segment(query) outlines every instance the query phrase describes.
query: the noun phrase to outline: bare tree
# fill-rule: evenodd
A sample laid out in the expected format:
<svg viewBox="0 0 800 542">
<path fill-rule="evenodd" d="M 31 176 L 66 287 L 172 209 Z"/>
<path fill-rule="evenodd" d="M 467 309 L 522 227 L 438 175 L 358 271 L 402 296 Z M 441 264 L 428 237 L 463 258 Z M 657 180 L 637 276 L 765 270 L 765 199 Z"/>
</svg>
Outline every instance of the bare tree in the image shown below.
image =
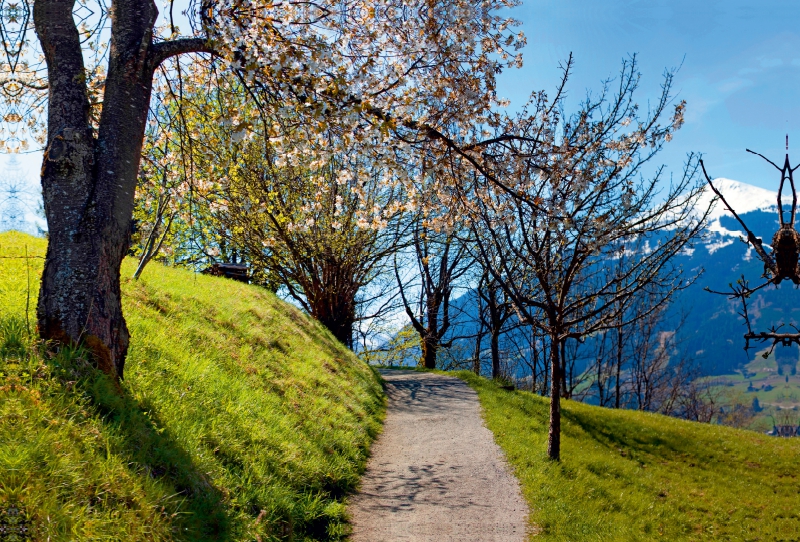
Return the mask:
<svg viewBox="0 0 800 542">
<path fill-rule="evenodd" d="M 618 87 L 613 93 L 607 85 L 598 99 L 586 101 L 577 114 L 568 117 L 560 115 L 561 97 L 551 103 L 543 94 L 535 97 L 529 109 L 508 121 L 491 145 L 482 145 L 486 167 L 491 167 L 492 179 L 468 172 L 461 181 L 472 191 L 463 200 L 478 234 L 476 240 L 479 256 L 512 301 L 521 319 L 547 335 L 550 353 L 550 423 L 547 452 L 550 459 L 560 459 L 560 399 L 564 390 L 564 347 L 566 340 L 579 340 L 625 321 L 624 301 L 645 291 L 655 295 L 650 311 L 655 311 L 686 283 L 681 270 L 672 259 L 700 234 L 707 213 L 693 209 L 703 187 L 696 179 L 697 159 L 690 157 L 679 179 L 666 183 L 661 167 L 646 179 L 642 170 L 681 124 L 684 105 L 679 103 L 666 127 L 658 123 L 670 103 L 671 74 L 667 74 L 661 97 L 645 118 L 640 118 L 632 97 L 638 82 L 635 60 L 624 63 Z M 624 255 L 627 261 L 622 274 L 607 264 Z M 519 136 L 511 141 L 502 135 L 509 132 Z"/>
<path fill-rule="evenodd" d="M 474 340 L 475 340 L 474 345 L 472 370 L 476 375 L 480 375 L 482 368 L 481 357 L 483 346 L 483 338 L 486 331 L 486 324 L 485 319 L 481 317 L 484 310 L 484 298 L 480 295 L 475 295 L 475 301 L 477 305 L 477 311 L 478 317 L 476 321 L 477 328 Z M 480 279 L 483 280 L 483 275 Z"/>
<path fill-rule="evenodd" d="M 451 326 L 451 302 L 454 290 L 458 282 L 469 270 L 469 259 L 465 245 L 454 232 L 436 233 L 421 218 L 416 220 L 412 228 L 412 235 L 413 264 L 416 268 L 416 280 L 406 281 L 401 276 L 401 267 L 395 258 L 395 274 L 403 306 L 412 326 L 419 336 L 421 351 L 421 363 L 425 368 L 436 369 L 437 355 L 440 348 L 449 346 L 452 342 L 443 340 Z M 417 302 L 413 304 L 410 300 L 412 289 L 416 288 Z"/>
<path fill-rule="evenodd" d="M 595 397 L 599 406 L 607 406 L 613 402 L 614 396 L 614 382 L 619 383 L 621 376 L 621 371 L 617 371 L 617 375 L 613 374 L 615 365 L 621 368 L 621 360 L 615 360 L 615 343 L 614 330 L 608 330 L 598 334 L 592 340 L 594 356 L 587 370 L 592 379 L 592 384 L 577 398 L 584 401 L 590 397 Z M 617 398 L 620 394 L 621 386 L 616 385 Z"/>
<path fill-rule="evenodd" d="M 507 337 L 508 341 L 514 344 L 522 366 L 531 375 L 520 383 L 523 388 L 547 397 L 550 389 L 549 382 L 550 375 L 549 368 L 549 347 L 546 336 L 537 327 L 525 325 L 518 320 L 515 326 L 521 333 L 509 333 Z"/>
<path fill-rule="evenodd" d="M 601 406 L 636 409 L 700 421 L 710 421 L 717 411 L 713 383 L 703 379 L 699 364 L 682 346 L 682 332 L 687 314 L 671 315 L 668 305 L 661 304 L 655 311 L 651 294 L 631 298 L 626 314 L 621 319 L 625 324 L 608 328 L 586 340 L 591 355 L 585 374 L 591 381 L 576 398 L 583 401 L 594 400 Z M 617 341 L 619 337 L 625 338 L 621 343 Z"/>
<path fill-rule="evenodd" d="M 674 415 L 684 419 L 706 423 L 710 423 L 718 413 L 719 409 L 719 397 L 712 384 L 698 379 L 694 379 L 690 383 L 685 392 L 678 399 Z"/>
<path fill-rule="evenodd" d="M 167 172 L 164 171 L 155 187 L 155 205 L 149 208 L 152 219 L 145 230 L 140 224 L 136 226 L 141 228 L 139 254 L 139 262 L 132 278 L 138 280 L 147 265 L 161 250 L 170 232 L 174 220 L 177 215 L 177 211 L 171 208 L 170 203 L 173 195 L 168 185 Z"/>
<path fill-rule="evenodd" d="M 491 375 L 494 380 L 506 375 L 501 375 L 500 344 L 500 337 L 514 313 L 512 304 L 506 293 L 488 270 L 484 270 L 477 289 L 483 310 L 479 311 L 480 328 L 488 331 L 490 342 L 491 368 Z"/>
</svg>

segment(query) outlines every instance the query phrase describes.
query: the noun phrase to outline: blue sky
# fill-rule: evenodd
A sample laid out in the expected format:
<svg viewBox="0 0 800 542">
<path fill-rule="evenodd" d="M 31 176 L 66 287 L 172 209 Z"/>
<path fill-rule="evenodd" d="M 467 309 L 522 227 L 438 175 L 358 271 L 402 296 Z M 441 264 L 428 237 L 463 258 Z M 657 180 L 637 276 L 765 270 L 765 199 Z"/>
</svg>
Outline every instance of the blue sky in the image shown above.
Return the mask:
<svg viewBox="0 0 800 542">
<path fill-rule="evenodd" d="M 500 78 L 499 95 L 512 100 L 512 106 L 524 102 L 532 90 L 554 90 L 559 80 L 558 64 L 573 53 L 576 63 L 569 88 L 571 103 L 576 105 L 588 89 L 599 89 L 602 80 L 617 75 L 622 59 L 636 52 L 643 78 L 637 101 L 643 106 L 657 98 L 664 69 L 681 66 L 673 85 L 678 98 L 688 101 L 686 124 L 659 158 L 671 171 L 679 172 L 686 152 L 702 152 L 711 176 L 727 177 L 774 190 L 778 181 L 775 170 L 759 159 L 744 152 L 748 147 L 777 160 L 782 161 L 784 136 L 788 131 L 795 161 L 800 161 L 800 2 L 770 0 L 754 1 L 730 0 L 526 0 L 512 11 L 528 37 L 523 69 L 506 71 Z M 36 197 L 41 154 L 21 155 L 21 174 L 27 179 L 28 193 Z M 0 170 L 4 169 L 9 157 L 1 157 Z"/>
<path fill-rule="evenodd" d="M 677 173 L 687 152 L 701 152 L 712 177 L 727 177 L 774 190 L 779 180 L 774 169 L 760 159 L 744 152 L 748 147 L 782 163 L 785 133 L 790 135 L 790 156 L 800 163 L 800 2 L 779 1 L 705 0 L 575 0 L 543 1 L 526 0 L 511 12 L 520 21 L 528 39 L 522 70 L 507 71 L 500 79 L 499 94 L 517 104 L 525 101 L 532 90 L 554 90 L 559 79 L 558 64 L 572 52 L 576 62 L 569 90 L 573 105 L 584 97 L 587 89 L 600 89 L 601 81 L 618 73 L 622 59 L 637 53 L 642 79 L 637 101 L 643 106 L 657 98 L 665 69 L 681 66 L 673 84 L 676 96 L 687 101 L 686 124 L 661 155 L 661 162 Z"/>
</svg>

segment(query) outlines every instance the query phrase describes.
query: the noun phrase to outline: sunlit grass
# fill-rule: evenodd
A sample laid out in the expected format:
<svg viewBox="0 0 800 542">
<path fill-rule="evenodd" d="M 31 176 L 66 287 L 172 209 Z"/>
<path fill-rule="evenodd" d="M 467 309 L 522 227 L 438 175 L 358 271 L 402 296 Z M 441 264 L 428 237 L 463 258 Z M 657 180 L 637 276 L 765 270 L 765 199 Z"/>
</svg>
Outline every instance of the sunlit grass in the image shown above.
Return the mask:
<svg viewBox="0 0 800 542">
<path fill-rule="evenodd" d="M 478 392 L 487 424 L 512 465 L 532 510 L 532 523 L 542 531 L 535 540 L 573 541 L 700 540 L 785 541 L 800 540 L 800 439 L 779 439 L 748 431 L 683 421 L 654 414 L 600 408 L 571 401 L 563 401 L 562 462 L 554 463 L 546 459 L 548 400 L 527 392 L 503 390 L 490 381 L 462 371 L 459 375 Z"/>
<path fill-rule="evenodd" d="M 384 404 L 377 376 L 319 325 L 260 288 L 151 264 L 139 281 L 123 281 L 124 305 L 132 340 L 121 389 L 91 367 L 84 352 L 72 348 L 53 353 L 28 335 L 25 311 L 28 277 L 24 259 L 0 259 L 0 365 L 3 374 L 0 391 L 0 507 L 17 506 L 38 539 L 62 540 L 338 540 L 346 535 L 344 496 L 355 488 L 366 461 L 368 446 L 379 430 Z M 43 256 L 45 241 L 8 232 L 0 235 L 0 256 L 22 256 Z M 42 259 L 31 259 L 30 322 L 35 324 L 35 303 Z M 123 277 L 131 276 L 134 262 L 124 262 Z"/>
</svg>

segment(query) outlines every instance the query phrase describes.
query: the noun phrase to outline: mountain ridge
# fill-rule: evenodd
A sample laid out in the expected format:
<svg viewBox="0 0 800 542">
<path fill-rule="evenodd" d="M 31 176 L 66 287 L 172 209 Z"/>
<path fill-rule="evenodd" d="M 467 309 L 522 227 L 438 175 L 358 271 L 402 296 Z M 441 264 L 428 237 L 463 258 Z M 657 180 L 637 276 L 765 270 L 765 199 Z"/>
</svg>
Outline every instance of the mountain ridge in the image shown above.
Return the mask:
<svg viewBox="0 0 800 542">
<path fill-rule="evenodd" d="M 759 348 L 744 353 L 744 320 L 737 314 L 741 307 L 723 295 L 716 295 L 705 290 L 724 291 L 743 276 L 753 285 L 761 284 L 764 268 L 751 247 L 743 242 L 746 236 L 741 226 L 719 200 L 712 209 L 703 235 L 682 253 L 676 256 L 675 263 L 683 267 L 688 276 L 701 273 L 697 281 L 675 296 L 665 316 L 665 322 L 685 321 L 676 339 L 686 355 L 695 358 L 703 374 L 709 376 L 733 373 L 751 361 Z M 754 234 L 763 239 L 768 251 L 773 234 L 779 226 L 777 211 L 777 192 L 727 178 L 718 178 L 712 182 Z M 800 313 L 794 310 L 791 296 L 785 296 L 790 286 L 785 283 L 780 288 L 769 287 L 753 296 L 751 320 L 755 331 L 785 322 L 800 322 Z M 451 312 L 462 315 L 452 333 L 456 336 L 466 337 L 475 335 L 477 307 L 475 290 L 470 290 L 453 301 Z M 715 196 L 710 187 L 706 187 L 696 206 L 698 212 L 712 202 Z M 455 341 L 462 354 L 474 352 L 474 338 Z M 795 347 L 790 355 L 787 348 L 780 351 L 780 355 L 800 358 L 800 354 Z M 577 372 L 584 371 L 589 360 L 576 364 Z M 791 196 L 783 196 L 784 208 L 788 212 L 787 203 L 791 205 Z M 517 337 L 515 342 L 525 342 L 525 338 Z"/>
</svg>

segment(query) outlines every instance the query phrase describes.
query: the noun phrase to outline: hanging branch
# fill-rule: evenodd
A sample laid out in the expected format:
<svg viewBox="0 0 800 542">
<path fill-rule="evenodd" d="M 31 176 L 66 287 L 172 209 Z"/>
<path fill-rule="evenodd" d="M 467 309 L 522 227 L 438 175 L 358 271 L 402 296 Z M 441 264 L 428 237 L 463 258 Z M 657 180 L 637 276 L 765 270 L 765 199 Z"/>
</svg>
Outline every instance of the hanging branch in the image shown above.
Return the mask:
<svg viewBox="0 0 800 542">
<path fill-rule="evenodd" d="M 765 267 L 764 276 L 769 280 L 752 289 L 743 275 L 735 284 L 729 284 L 730 292 L 721 292 L 705 288 L 709 292 L 740 300 L 743 308 L 738 314 L 744 319 L 747 330 L 744 336 L 745 342 L 745 351 L 749 350 L 751 341 L 764 342 L 771 341 L 770 349 L 762 356 L 767 358 L 779 343 L 784 346 L 795 344 L 800 345 L 800 330 L 793 324 L 782 324 L 770 327 L 768 331 L 753 332 L 747 305 L 747 299 L 756 292 L 770 285 L 778 285 L 785 279 L 789 279 L 795 284 L 800 284 L 800 267 L 797 262 L 800 257 L 800 236 L 794 226 L 797 204 L 797 194 L 792 174 L 799 166 L 791 168 L 787 151 L 783 167 L 779 167 L 773 162 L 759 153 L 747 149 L 748 152 L 761 157 L 781 172 L 781 179 L 777 197 L 777 203 L 780 226 L 772 241 L 772 254 L 768 254 L 764 248 L 762 239 L 755 236 L 717 188 L 713 185 L 701 159 L 700 164 L 708 185 L 743 228 L 747 236 L 746 242 L 752 246 Z M 789 222 L 784 220 L 782 197 L 783 188 L 788 178 L 793 197 Z M 796 333 L 787 333 L 779 331 L 786 325 L 794 329 Z M 788 152 L 788 135 L 785 145 Z"/>
<path fill-rule="evenodd" d="M 773 275 L 777 275 L 777 267 L 773 258 L 767 253 L 763 247 L 763 242 L 761 238 L 756 237 L 754 233 L 749 229 L 740 217 L 728 203 L 722 194 L 714 185 L 707 173 L 702 158 L 700 162 L 701 167 L 708 184 L 712 190 L 720 199 L 727 209 L 741 225 L 744 229 L 747 235 L 747 242 L 753 246 L 759 257 L 765 263 L 765 274 L 768 269 Z"/>
<path fill-rule="evenodd" d="M 745 335 L 746 345 L 746 349 L 750 348 L 749 341 L 756 341 L 761 342 L 772 341 L 769 351 L 762 354 L 765 359 L 771 355 L 776 345 L 779 343 L 783 346 L 789 346 L 794 343 L 800 346 L 800 330 L 793 324 L 781 324 L 778 326 L 769 327 L 769 331 L 765 332 L 754 333 L 750 332 Z M 780 333 L 779 330 L 785 325 L 787 325 L 796 331 L 794 333 Z"/>
</svg>

